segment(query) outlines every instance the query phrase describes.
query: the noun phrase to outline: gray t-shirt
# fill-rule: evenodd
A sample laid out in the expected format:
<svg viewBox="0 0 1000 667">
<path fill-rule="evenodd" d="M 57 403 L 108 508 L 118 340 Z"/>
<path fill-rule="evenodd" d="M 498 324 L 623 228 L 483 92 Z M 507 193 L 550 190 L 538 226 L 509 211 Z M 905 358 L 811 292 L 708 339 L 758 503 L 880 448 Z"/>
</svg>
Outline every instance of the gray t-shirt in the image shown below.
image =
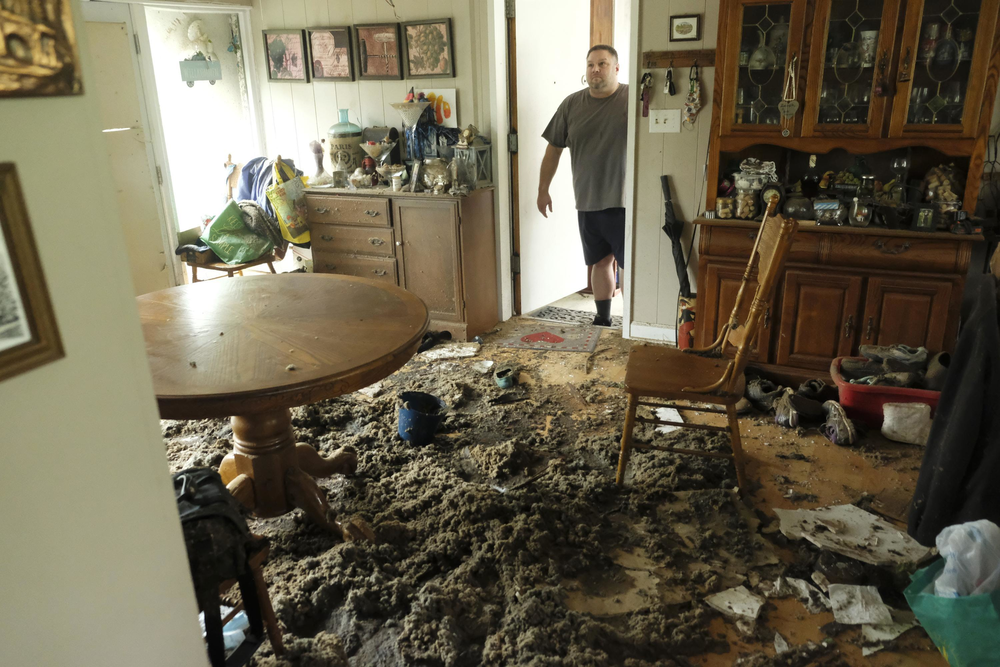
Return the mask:
<svg viewBox="0 0 1000 667">
<path fill-rule="evenodd" d="M 569 148 L 577 209 L 581 211 L 596 211 L 612 208 L 624 207 L 624 192 L 629 98 L 628 85 L 620 84 L 615 93 L 606 98 L 594 98 L 586 88 L 570 95 L 560 105 L 542 136 L 552 145 L 558 148 Z"/>
</svg>

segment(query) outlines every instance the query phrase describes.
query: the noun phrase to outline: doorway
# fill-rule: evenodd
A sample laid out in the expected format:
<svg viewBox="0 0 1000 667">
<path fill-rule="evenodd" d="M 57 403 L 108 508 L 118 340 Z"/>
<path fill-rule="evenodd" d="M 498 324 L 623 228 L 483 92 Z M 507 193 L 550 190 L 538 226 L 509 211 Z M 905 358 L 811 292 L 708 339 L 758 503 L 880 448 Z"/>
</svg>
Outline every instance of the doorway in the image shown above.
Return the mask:
<svg viewBox="0 0 1000 667">
<path fill-rule="evenodd" d="M 514 314 L 528 314 L 548 307 L 579 312 L 596 312 L 593 296 L 587 294 L 589 271 L 585 264 L 579 234 L 568 151 L 564 153 L 549 191 L 553 201 L 553 209 L 546 218 L 539 213 L 536 204 L 540 166 L 547 144 L 541 135 L 559 104 L 567 96 L 585 86 L 585 55 L 592 44 L 609 43 L 619 51 L 620 83 L 628 83 L 629 0 L 591 0 L 591 12 L 579 12 L 579 0 L 554 0 L 545 4 L 518 0 L 515 4 L 515 18 L 508 23 L 508 61 L 511 104 L 510 119 L 512 130 L 518 137 L 518 151 L 512 158 L 512 248 L 519 271 L 513 271 Z M 621 317 L 623 308 L 622 298 L 617 295 L 612 304 L 612 314 Z M 551 25 L 559 25 L 559 31 L 550 30 Z"/>
</svg>

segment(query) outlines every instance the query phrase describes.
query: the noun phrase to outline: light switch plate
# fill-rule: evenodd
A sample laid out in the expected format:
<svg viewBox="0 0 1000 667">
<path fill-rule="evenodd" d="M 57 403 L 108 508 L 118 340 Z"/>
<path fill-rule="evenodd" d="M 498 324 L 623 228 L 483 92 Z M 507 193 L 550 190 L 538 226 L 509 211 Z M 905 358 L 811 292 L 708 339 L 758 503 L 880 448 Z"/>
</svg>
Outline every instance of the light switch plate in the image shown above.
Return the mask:
<svg viewBox="0 0 1000 667">
<path fill-rule="evenodd" d="M 663 109 L 657 110 L 651 109 L 649 113 L 649 131 L 652 133 L 676 133 L 680 132 L 680 122 L 681 114 L 679 109 Z"/>
</svg>

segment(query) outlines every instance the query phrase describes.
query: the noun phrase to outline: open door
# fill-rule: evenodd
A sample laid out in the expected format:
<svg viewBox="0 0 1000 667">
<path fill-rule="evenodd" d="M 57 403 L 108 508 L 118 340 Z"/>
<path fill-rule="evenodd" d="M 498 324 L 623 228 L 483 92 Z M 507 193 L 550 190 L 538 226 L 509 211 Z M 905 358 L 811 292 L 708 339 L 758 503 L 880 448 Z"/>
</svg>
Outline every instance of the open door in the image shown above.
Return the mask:
<svg viewBox="0 0 1000 667">
<path fill-rule="evenodd" d="M 516 173 L 518 230 L 514 248 L 520 252 L 520 275 L 521 313 L 527 313 L 586 287 L 586 273 L 579 233 L 568 151 L 564 152 L 556 175 L 550 187 L 554 210 L 545 219 L 536 208 L 540 164 L 548 143 L 540 136 L 562 100 L 585 86 L 586 54 L 590 46 L 590 11 L 580 11 L 580 0 L 550 0 L 544 3 L 516 0 L 515 71 L 517 108 L 518 164 Z"/>
</svg>

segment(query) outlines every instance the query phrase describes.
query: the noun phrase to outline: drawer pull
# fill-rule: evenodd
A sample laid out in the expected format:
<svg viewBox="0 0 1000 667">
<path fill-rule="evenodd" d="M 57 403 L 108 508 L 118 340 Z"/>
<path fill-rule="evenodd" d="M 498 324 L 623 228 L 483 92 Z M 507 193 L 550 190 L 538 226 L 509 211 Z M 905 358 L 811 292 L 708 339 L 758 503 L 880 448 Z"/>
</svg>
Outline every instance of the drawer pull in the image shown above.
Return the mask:
<svg viewBox="0 0 1000 667">
<path fill-rule="evenodd" d="M 853 315 L 849 315 L 845 323 L 844 328 L 844 338 L 849 339 L 854 328 Z"/>
<path fill-rule="evenodd" d="M 368 239 L 369 243 L 374 246 L 379 246 L 384 245 L 385 241 L 382 239 L 375 237 Z"/>
<path fill-rule="evenodd" d="M 330 271 L 332 271 L 336 269 L 336 266 L 332 264 L 328 263 L 326 263 L 325 266 L 326 269 Z"/>
<path fill-rule="evenodd" d="M 383 276 L 387 275 L 387 270 L 385 269 L 373 269 L 372 271 L 375 275 L 379 276 Z"/>
<path fill-rule="evenodd" d="M 868 319 L 865 337 L 866 340 L 870 340 L 873 334 L 874 318 L 870 316 Z"/>
<path fill-rule="evenodd" d="M 769 305 L 765 312 L 764 317 L 763 328 L 766 329 L 770 326 L 770 309 Z"/>
<path fill-rule="evenodd" d="M 326 214 L 330 212 L 330 209 L 326 207 L 316 207 L 314 212 L 321 214 Z"/>
<path fill-rule="evenodd" d="M 880 250 L 884 254 L 897 255 L 906 252 L 911 246 L 910 242 L 907 241 L 894 248 L 889 247 L 883 240 L 879 239 L 874 242 L 874 247 Z"/>
<path fill-rule="evenodd" d="M 368 215 L 370 217 L 377 217 L 379 214 L 379 212 L 374 210 L 366 210 L 364 215 Z"/>
<path fill-rule="evenodd" d="M 328 242 L 333 241 L 333 236 L 329 235 L 321 235 L 321 239 Z"/>
</svg>

